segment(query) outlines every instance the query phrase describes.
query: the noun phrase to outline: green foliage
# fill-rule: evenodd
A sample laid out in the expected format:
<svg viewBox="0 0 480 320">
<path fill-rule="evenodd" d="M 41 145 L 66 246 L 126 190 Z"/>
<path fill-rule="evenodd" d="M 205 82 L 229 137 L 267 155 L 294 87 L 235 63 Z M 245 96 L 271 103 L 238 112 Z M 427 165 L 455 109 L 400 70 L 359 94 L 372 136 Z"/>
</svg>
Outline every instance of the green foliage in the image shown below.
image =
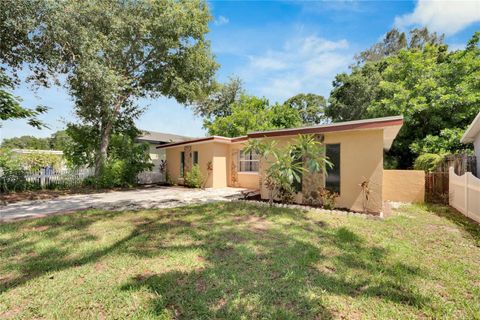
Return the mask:
<svg viewBox="0 0 480 320">
<path fill-rule="evenodd" d="M 325 99 L 321 96 L 313 94 L 300 94 L 289 99 L 285 103 L 270 105 L 268 99 L 245 95 L 238 84 L 238 80 L 232 81 L 222 89 L 226 90 L 218 93 L 211 98 L 210 104 L 218 106 L 215 108 L 211 107 L 208 109 L 205 103 L 199 112 L 205 117 L 204 126 L 210 135 L 218 135 L 230 137 L 241 136 L 253 131 L 267 130 L 289 128 L 320 123 L 326 119 L 324 115 Z M 204 110 L 216 110 L 208 112 Z"/>
<path fill-rule="evenodd" d="M 96 181 L 91 181 L 91 183 L 102 188 L 117 187 L 126 187 L 136 184 L 136 178 L 139 173 L 146 170 L 150 170 L 153 166 L 148 152 L 149 146 L 147 143 L 136 143 L 135 138 L 139 135 L 139 131 L 134 127 L 118 127 L 112 136 L 108 151 L 108 157 L 101 174 Z M 96 147 L 98 143 L 98 128 L 84 125 L 78 125 L 68 124 L 67 133 L 71 139 L 71 143 L 67 145 L 64 155 L 70 166 L 75 167 L 80 167 L 84 166 L 91 167 L 95 165 L 95 161 Z"/>
<path fill-rule="evenodd" d="M 0 169 L 1 173 L 0 178 L 0 192 L 5 193 L 9 192 L 22 191 L 26 190 L 28 186 L 28 183 L 26 179 L 26 171 L 22 167 L 20 162 L 18 158 L 14 156 L 12 152 L 6 149 L 2 149 L 0 152 Z"/>
<path fill-rule="evenodd" d="M 20 154 L 16 155 L 16 156 L 23 167 L 27 168 L 30 170 L 39 170 L 44 167 L 50 166 L 56 169 L 60 168 L 62 161 L 62 156 L 54 154 L 42 153 L 33 152 L 33 153 Z"/>
<path fill-rule="evenodd" d="M 47 108 L 44 106 L 38 106 L 34 109 L 25 108 L 21 106 L 19 98 L 14 96 L 8 89 L 13 89 L 13 83 L 4 73 L 0 68 L 0 120 L 3 121 L 14 119 L 26 119 L 28 124 L 36 128 L 40 129 L 47 126 L 43 122 L 38 119 L 38 116 L 46 112 Z M 0 121 L 0 129 L 2 125 Z"/>
<path fill-rule="evenodd" d="M 1 146 L 2 148 L 17 149 L 25 149 L 42 150 L 46 150 L 50 149 L 50 145 L 47 138 L 39 138 L 32 136 L 22 136 L 18 137 L 15 137 L 3 140 Z"/>
<path fill-rule="evenodd" d="M 423 28 L 418 28 L 412 29 L 409 33 L 409 40 L 404 32 L 399 32 L 397 28 L 394 28 L 387 33 L 382 41 L 378 42 L 368 49 L 355 56 L 355 60 L 360 64 L 368 61 L 373 62 L 379 61 L 386 57 L 397 54 L 402 50 L 409 49 L 423 49 L 427 44 L 434 45 L 439 45 L 443 44 L 444 36 L 443 34 L 438 34 L 435 32 L 431 32 L 425 27 Z"/>
<path fill-rule="evenodd" d="M 61 130 L 54 133 L 49 137 L 45 138 L 39 138 L 32 136 L 23 136 L 10 138 L 2 140 L 1 148 L 18 149 L 45 150 L 58 150 L 63 151 L 65 148 L 71 141 L 65 130 Z"/>
<path fill-rule="evenodd" d="M 110 137 L 118 122 L 134 121 L 143 111 L 135 102 L 138 98 L 168 96 L 182 103 L 194 102 L 210 86 L 217 67 L 210 49 L 209 41 L 205 37 L 211 17 L 206 3 L 201 0 L 166 1 L 162 0 L 120 1 L 103 1 L 97 0 L 85 2 L 73 0 L 61 1 L 32 1 L 22 0 L 17 3 L 9 0 L 8 21 L 6 25 L 14 35 L 18 34 L 21 43 L 34 58 L 28 60 L 35 69 L 34 77 L 43 83 L 59 74 L 65 74 L 66 86 L 75 101 L 75 113 L 81 124 L 98 128 L 98 141 L 95 160 L 98 168 L 107 160 Z M 22 8 L 34 4 L 36 8 L 32 11 Z M 6 54 L 0 59 L 15 62 Z M 6 39 L 12 38 L 2 32 L 0 35 Z M 25 16 L 17 15 L 21 11 Z"/>
<path fill-rule="evenodd" d="M 330 94 L 329 103 L 325 111 L 326 115 L 331 118 L 334 122 L 364 119 L 369 117 L 367 109 L 378 94 L 379 90 L 379 84 L 381 80 L 380 66 L 372 63 L 367 63 L 360 67 L 353 67 L 351 74 L 341 73 L 336 76 L 333 82 L 333 88 Z"/>
<path fill-rule="evenodd" d="M 306 94 L 301 93 L 294 96 L 285 101 L 283 104 L 297 111 L 301 119 L 301 123 L 304 125 L 310 125 L 319 124 L 327 121 L 327 117 L 325 116 L 326 100 L 323 96 L 315 94 L 310 93 Z"/>
<path fill-rule="evenodd" d="M 419 170 L 423 170 L 427 172 L 431 172 L 436 170 L 439 165 L 440 165 L 444 158 L 444 155 L 430 153 L 426 153 L 419 156 L 415 159 L 414 165 L 414 169 Z"/>
<path fill-rule="evenodd" d="M 278 147 L 274 141 L 264 141 L 253 139 L 248 142 L 245 148 L 245 152 L 255 151 L 263 158 L 267 166 L 265 173 L 265 184 L 269 192 L 269 198 L 270 204 L 277 196 L 283 202 L 291 202 L 295 191 L 294 184 L 301 182 L 301 178 L 304 173 L 317 172 L 321 170 L 326 166 L 331 166 L 331 163 L 324 156 L 324 147 L 320 142 L 316 140 L 314 135 L 299 135 L 295 141 L 285 147 Z"/>
<path fill-rule="evenodd" d="M 354 67 L 351 74 L 340 74 L 336 78 L 326 113 L 335 121 L 340 121 L 397 115 L 404 115 L 404 125 L 387 156 L 393 158 L 400 168 L 412 167 L 416 154 L 411 149 L 420 151 L 425 146 L 427 151 L 434 149 L 430 143 L 445 144 L 435 148 L 453 152 L 458 151 L 458 146 L 452 145 L 446 136 L 453 137 L 453 132 L 441 131 L 447 129 L 457 130 L 466 128 L 480 110 L 480 50 L 478 46 L 478 36 L 474 35 L 465 50 L 449 52 L 446 45 L 439 45 L 435 40 L 433 46 L 429 41 L 408 50 L 401 50 L 385 58 L 375 62 L 367 62 L 363 65 Z"/>
<path fill-rule="evenodd" d="M 192 188 L 198 188 L 202 187 L 204 179 L 199 166 L 200 165 L 196 164 L 192 166 L 191 170 L 186 172 L 185 175 L 184 181 L 186 186 Z"/>
<path fill-rule="evenodd" d="M 279 128 L 289 128 L 301 125 L 301 119 L 297 111 L 285 105 L 278 105 L 270 106 L 268 100 L 264 98 L 261 99 L 253 96 L 242 95 L 239 100 L 231 105 L 231 113 L 227 116 L 204 120 L 204 126 L 210 135 L 218 135 L 230 137 L 234 137 L 244 135 L 249 132 L 261 130 L 267 130 Z"/>
<path fill-rule="evenodd" d="M 231 115 L 232 112 L 231 107 L 234 103 L 239 101 L 240 97 L 245 93 L 243 87 L 242 81 L 237 77 L 231 77 L 226 84 L 214 83 L 210 93 L 205 96 L 202 96 L 195 102 L 194 107 L 195 113 L 205 118 L 210 119 L 217 117 L 223 117 Z"/>
<path fill-rule="evenodd" d="M 411 151 L 416 154 L 434 153 L 435 154 L 451 154 L 462 153 L 473 154 L 472 146 L 469 144 L 464 144 L 460 142 L 461 138 L 465 131 L 465 129 L 457 128 L 448 128 L 440 131 L 439 135 L 427 135 L 424 139 L 417 142 L 413 142 L 410 147 Z"/>
</svg>

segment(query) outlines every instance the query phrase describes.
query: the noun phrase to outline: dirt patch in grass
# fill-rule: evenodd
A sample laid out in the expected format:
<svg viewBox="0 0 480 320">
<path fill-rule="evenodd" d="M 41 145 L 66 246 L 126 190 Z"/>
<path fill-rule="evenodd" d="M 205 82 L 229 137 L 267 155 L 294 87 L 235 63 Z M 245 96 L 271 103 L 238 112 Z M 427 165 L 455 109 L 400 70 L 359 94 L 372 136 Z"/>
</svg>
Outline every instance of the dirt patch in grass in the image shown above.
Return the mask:
<svg viewBox="0 0 480 320">
<path fill-rule="evenodd" d="M 142 282 L 150 278 L 155 275 L 154 273 L 150 272 L 144 272 L 146 273 L 138 274 L 132 278 L 134 279 L 134 280 Z"/>
</svg>

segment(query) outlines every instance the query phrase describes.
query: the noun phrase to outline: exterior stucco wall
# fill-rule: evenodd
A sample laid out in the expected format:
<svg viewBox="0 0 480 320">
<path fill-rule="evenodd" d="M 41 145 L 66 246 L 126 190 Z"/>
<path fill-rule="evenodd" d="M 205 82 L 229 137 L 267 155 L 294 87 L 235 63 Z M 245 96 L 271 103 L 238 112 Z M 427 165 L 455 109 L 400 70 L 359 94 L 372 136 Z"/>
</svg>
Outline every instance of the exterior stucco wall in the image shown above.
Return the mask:
<svg viewBox="0 0 480 320">
<path fill-rule="evenodd" d="M 256 190 L 260 188 L 259 173 L 239 172 L 239 168 L 238 159 L 239 153 L 244 147 L 246 143 L 236 143 L 229 146 L 229 165 L 227 169 L 228 186 L 233 187 L 238 187 Z"/>
<path fill-rule="evenodd" d="M 340 195 L 337 199 L 337 207 L 343 207 L 360 211 L 364 209 L 364 197 L 360 184 L 367 179 L 369 180 L 370 198 L 366 205 L 369 211 L 376 212 L 381 212 L 383 205 L 382 193 L 383 175 L 383 129 L 374 130 L 352 131 L 328 133 L 325 134 L 325 144 L 331 144 L 340 143 Z"/>
<path fill-rule="evenodd" d="M 202 174 L 207 180 L 205 186 L 208 187 L 213 187 L 213 176 L 215 176 L 215 165 L 213 172 L 209 175 L 207 168 L 210 161 L 211 161 L 213 165 L 214 157 L 214 143 L 206 143 L 202 144 L 184 145 L 166 149 L 167 171 L 172 183 L 182 185 L 184 182 L 182 177 L 180 177 L 180 153 L 189 149 L 193 153 L 194 151 L 198 151 L 198 162 Z M 185 160 L 186 162 L 189 158 L 191 162 L 193 157 L 185 156 Z"/>
<path fill-rule="evenodd" d="M 213 188 L 222 188 L 228 186 L 228 175 L 229 145 L 220 143 L 212 143 L 213 159 L 212 185 Z"/>
<path fill-rule="evenodd" d="M 366 204 L 369 211 L 378 212 L 382 211 L 383 201 L 382 195 L 383 173 L 383 129 L 352 131 L 325 133 L 324 138 L 324 144 L 340 144 L 340 195 L 337 199 L 336 206 L 340 208 L 346 208 L 360 211 L 364 209 L 364 198 L 360 184 L 366 179 L 370 180 L 369 187 L 371 191 L 369 200 Z M 279 146 L 284 146 L 293 141 L 296 137 L 283 137 L 279 138 L 274 138 Z M 262 198 L 268 199 L 268 190 L 262 184 L 261 193 Z M 303 199 L 301 194 L 297 194 L 296 201 L 300 203 Z M 262 171 L 261 176 L 264 181 L 264 174 Z M 267 166 L 264 163 L 262 167 Z"/>
<path fill-rule="evenodd" d="M 425 172 L 421 170 L 384 170 L 383 177 L 383 199 L 386 200 L 404 202 L 418 202 L 423 203 L 425 196 Z"/>
</svg>

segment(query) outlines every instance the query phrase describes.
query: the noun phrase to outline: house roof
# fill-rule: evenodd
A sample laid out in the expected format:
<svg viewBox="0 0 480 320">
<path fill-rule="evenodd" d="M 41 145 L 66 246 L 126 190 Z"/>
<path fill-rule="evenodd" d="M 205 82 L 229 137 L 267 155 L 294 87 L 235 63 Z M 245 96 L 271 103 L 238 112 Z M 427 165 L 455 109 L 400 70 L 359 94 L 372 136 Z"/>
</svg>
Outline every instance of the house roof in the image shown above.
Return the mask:
<svg viewBox="0 0 480 320">
<path fill-rule="evenodd" d="M 167 133 L 142 130 L 143 134 L 135 139 L 138 141 L 149 142 L 149 143 L 164 144 L 190 140 L 195 139 L 191 137 L 190 137 L 172 134 Z"/>
<path fill-rule="evenodd" d="M 480 134 L 480 111 L 467 129 L 461 139 L 461 143 L 465 144 L 474 142 L 475 138 Z"/>
<path fill-rule="evenodd" d="M 185 141 L 181 141 L 157 146 L 157 149 L 173 147 L 188 144 L 196 144 L 210 142 L 229 143 L 233 143 L 247 140 L 247 136 L 238 137 L 232 138 L 220 136 L 212 136 L 208 137 L 193 139 Z"/>
<path fill-rule="evenodd" d="M 389 117 L 369 119 L 334 123 L 314 126 L 295 128 L 264 131 L 260 131 L 249 133 L 245 136 L 231 138 L 216 136 L 189 140 L 157 146 L 157 148 L 167 148 L 187 144 L 211 142 L 232 143 L 244 141 L 253 138 L 265 138 L 272 137 L 289 136 L 301 134 L 312 134 L 343 131 L 354 131 L 384 128 L 384 148 L 388 150 L 391 146 L 400 129 L 403 124 L 403 116 L 395 116 L 393 117 Z"/>
</svg>

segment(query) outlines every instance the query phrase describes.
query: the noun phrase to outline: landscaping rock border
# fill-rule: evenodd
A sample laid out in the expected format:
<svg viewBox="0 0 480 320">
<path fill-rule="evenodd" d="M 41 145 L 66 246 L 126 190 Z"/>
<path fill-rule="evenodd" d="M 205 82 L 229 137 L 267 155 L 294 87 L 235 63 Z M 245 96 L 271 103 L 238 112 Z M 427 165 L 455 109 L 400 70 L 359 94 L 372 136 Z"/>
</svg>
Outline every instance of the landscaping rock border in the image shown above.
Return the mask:
<svg viewBox="0 0 480 320">
<path fill-rule="evenodd" d="M 313 211 L 317 213 L 332 214 L 340 215 L 345 216 L 352 216 L 364 218 L 366 219 L 383 220 L 383 215 L 382 211 L 379 215 L 368 214 L 355 212 L 351 211 L 337 210 L 328 210 L 326 209 L 313 207 L 305 205 L 293 204 L 289 204 L 273 203 L 273 207 L 280 208 L 286 208 L 302 210 L 309 211 Z M 270 206 L 268 202 L 255 200 L 236 199 L 231 201 L 237 201 L 239 202 L 252 204 L 265 207 L 269 207 Z"/>
</svg>

